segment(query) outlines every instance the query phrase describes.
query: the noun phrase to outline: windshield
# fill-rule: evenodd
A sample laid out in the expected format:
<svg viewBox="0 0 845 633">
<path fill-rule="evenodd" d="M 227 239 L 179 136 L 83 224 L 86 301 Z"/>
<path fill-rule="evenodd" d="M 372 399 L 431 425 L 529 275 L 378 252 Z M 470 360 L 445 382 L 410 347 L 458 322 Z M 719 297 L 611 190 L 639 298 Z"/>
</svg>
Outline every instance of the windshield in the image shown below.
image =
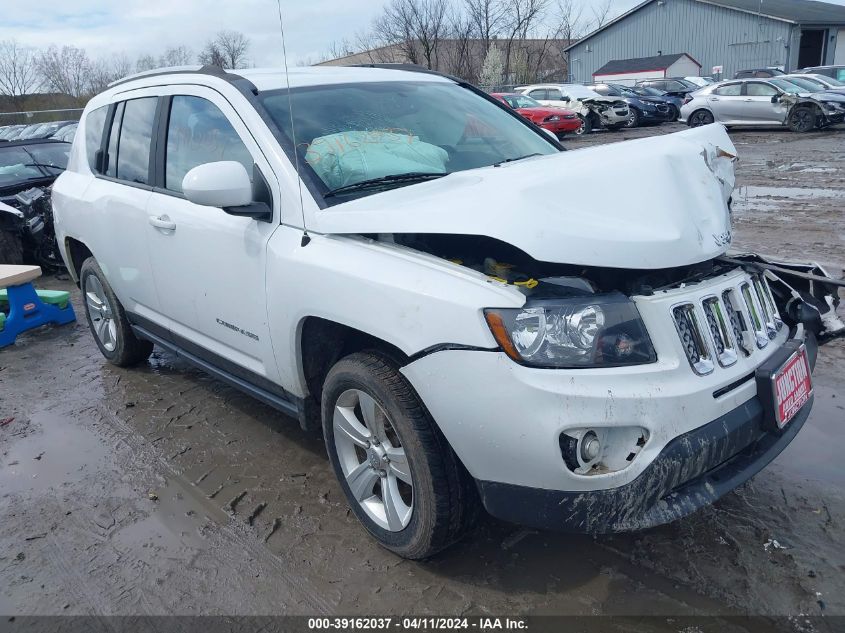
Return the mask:
<svg viewBox="0 0 845 633">
<path fill-rule="evenodd" d="M 564 93 L 579 100 L 590 98 L 600 98 L 603 96 L 593 90 L 584 86 L 574 85 L 567 85 L 563 87 Z"/>
<path fill-rule="evenodd" d="M 544 107 L 539 102 L 529 96 L 521 95 L 504 95 L 503 98 L 507 104 L 516 109 L 519 108 L 529 108 Z"/>
<path fill-rule="evenodd" d="M 772 78 L 767 81 L 789 94 L 799 94 L 807 91 L 807 89 L 801 87 L 797 84 L 787 80 L 778 78 Z"/>
<path fill-rule="evenodd" d="M 280 141 L 289 147 L 294 136 L 300 159 L 318 178 L 323 193 L 387 177 L 391 188 L 413 184 L 433 174 L 442 175 L 519 159 L 530 155 L 555 153 L 559 151 L 552 141 L 534 131 L 518 117 L 467 89 L 455 84 L 437 81 L 407 82 L 402 81 L 325 85 L 290 90 L 275 90 L 260 94 L 259 99 L 284 136 Z M 387 188 L 356 188 L 347 195 L 331 197 L 331 203 L 343 202 L 354 196 L 370 195 Z M 395 178 L 404 174 L 411 174 L 422 178 Z"/>
<path fill-rule="evenodd" d="M 67 165 L 70 145 L 63 143 L 52 143 L 41 146 L 0 147 L 0 187 L 5 187 L 33 180 L 43 179 L 50 176 L 55 176 L 64 171 Z"/>
<path fill-rule="evenodd" d="M 836 87 L 836 88 L 845 86 L 845 82 L 839 80 L 831 77 L 814 77 L 813 78 L 827 85 L 827 86 Z"/>
</svg>

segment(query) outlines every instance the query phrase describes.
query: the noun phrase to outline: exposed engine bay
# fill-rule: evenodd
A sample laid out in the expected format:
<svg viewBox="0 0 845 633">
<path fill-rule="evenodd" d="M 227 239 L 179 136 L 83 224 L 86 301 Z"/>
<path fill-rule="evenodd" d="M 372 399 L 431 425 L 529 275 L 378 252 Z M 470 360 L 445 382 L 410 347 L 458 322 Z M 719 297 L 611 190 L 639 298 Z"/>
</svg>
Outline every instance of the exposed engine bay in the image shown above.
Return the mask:
<svg viewBox="0 0 845 633">
<path fill-rule="evenodd" d="M 763 274 L 767 277 L 779 309 L 785 320 L 791 327 L 801 323 L 822 342 L 845 335 L 845 323 L 835 314 L 840 302 L 838 288 L 845 286 L 845 280 L 834 279 L 820 265 L 811 263 L 778 263 L 755 254 L 716 257 L 693 265 L 653 270 L 634 270 L 563 264 L 538 261 L 516 247 L 490 237 L 436 234 L 378 235 L 379 241 L 386 241 L 430 254 L 484 274 L 491 282 L 511 286 L 532 300 L 619 292 L 627 296 L 650 295 L 654 292 L 702 282 L 740 267 L 750 273 Z"/>
<path fill-rule="evenodd" d="M 18 193 L 7 203 L 0 203 L 0 264 L 14 264 L 33 263 L 48 269 L 63 269 L 64 265 L 56 241 L 51 203 L 51 189 L 35 187 Z"/>
</svg>

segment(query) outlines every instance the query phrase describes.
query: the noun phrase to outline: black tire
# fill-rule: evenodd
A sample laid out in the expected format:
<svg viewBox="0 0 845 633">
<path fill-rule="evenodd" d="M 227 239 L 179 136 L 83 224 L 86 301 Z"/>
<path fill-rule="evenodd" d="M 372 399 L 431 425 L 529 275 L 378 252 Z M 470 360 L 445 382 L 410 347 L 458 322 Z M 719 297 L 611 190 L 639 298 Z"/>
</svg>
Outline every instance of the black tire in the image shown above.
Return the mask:
<svg viewBox="0 0 845 633">
<path fill-rule="evenodd" d="M 579 114 L 578 117 L 581 122 L 581 127 L 574 131 L 575 136 L 583 136 L 587 135 L 592 131 L 593 127 L 592 121 L 592 117 L 590 116 L 585 117 Z"/>
<path fill-rule="evenodd" d="M 798 133 L 806 133 L 811 131 L 816 128 L 817 122 L 817 114 L 812 107 L 797 107 L 789 114 L 788 126 L 791 131 Z"/>
<path fill-rule="evenodd" d="M 695 111 L 689 118 L 688 121 L 688 127 L 698 127 L 714 123 L 715 120 L 711 112 L 703 109 Z"/>
<path fill-rule="evenodd" d="M 391 361 L 376 352 L 359 352 L 340 359 L 329 372 L 323 386 L 322 405 L 323 431 L 327 450 L 332 466 L 352 511 L 373 537 L 384 547 L 405 558 L 417 560 L 429 557 L 457 541 L 472 524 L 477 516 L 480 503 L 474 484 L 411 386 Z M 351 389 L 361 390 L 374 399 L 386 414 L 404 449 L 414 484 L 411 519 L 401 531 L 390 531 L 381 527 L 370 518 L 352 494 L 341 466 L 334 437 L 333 416 L 340 395 Z"/>
<path fill-rule="evenodd" d="M 147 359 L 153 350 L 153 343 L 137 338 L 132 330 L 122 305 L 115 295 L 95 258 L 90 256 L 83 263 L 80 270 L 80 286 L 87 320 L 95 341 L 104 357 L 111 363 L 120 367 L 125 367 L 134 365 Z M 96 277 L 103 289 L 115 327 L 114 348 L 110 350 L 106 348 L 96 333 L 94 321 L 87 297 L 91 284 L 92 277 Z"/>
<path fill-rule="evenodd" d="M 639 127 L 641 119 L 639 111 L 635 108 L 630 108 L 630 112 L 629 117 L 627 121 L 624 125 L 625 128 L 631 129 Z"/>
<path fill-rule="evenodd" d="M 10 231 L 0 230 L 0 264 L 20 265 L 24 263 L 23 252 L 23 244 L 19 235 Z"/>
</svg>

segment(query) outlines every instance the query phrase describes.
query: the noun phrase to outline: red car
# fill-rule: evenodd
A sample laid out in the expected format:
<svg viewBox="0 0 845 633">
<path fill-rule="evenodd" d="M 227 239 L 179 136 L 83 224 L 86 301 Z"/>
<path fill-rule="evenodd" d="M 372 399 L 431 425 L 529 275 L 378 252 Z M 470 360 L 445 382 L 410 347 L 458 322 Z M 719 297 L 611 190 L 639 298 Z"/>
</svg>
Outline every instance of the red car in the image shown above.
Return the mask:
<svg viewBox="0 0 845 633">
<path fill-rule="evenodd" d="M 552 132 L 559 136 L 576 131 L 580 128 L 582 124 L 580 119 L 576 113 L 562 108 L 544 106 L 532 98 L 525 95 L 513 93 L 492 93 L 491 96 L 501 101 L 515 110 L 521 115 L 539 126 Z"/>
</svg>

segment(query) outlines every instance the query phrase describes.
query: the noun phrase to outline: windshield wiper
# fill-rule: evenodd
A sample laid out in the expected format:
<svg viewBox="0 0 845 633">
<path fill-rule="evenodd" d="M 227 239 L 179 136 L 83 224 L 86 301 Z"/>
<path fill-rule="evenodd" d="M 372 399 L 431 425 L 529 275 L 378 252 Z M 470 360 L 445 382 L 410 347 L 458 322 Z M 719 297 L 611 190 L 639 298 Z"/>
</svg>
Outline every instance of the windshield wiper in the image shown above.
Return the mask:
<svg viewBox="0 0 845 633">
<path fill-rule="evenodd" d="M 543 155 L 540 153 L 532 153 L 523 156 L 512 158 L 505 159 L 501 161 L 494 164 L 493 167 L 497 167 L 505 163 L 513 162 L 518 161 L 529 158 Z"/>
<path fill-rule="evenodd" d="M 376 178 L 366 180 L 335 188 L 323 194 L 324 198 L 371 189 L 394 184 L 412 184 L 416 182 L 422 182 L 439 178 L 447 175 L 447 173 L 410 172 L 408 173 L 388 175 Z"/>
</svg>

